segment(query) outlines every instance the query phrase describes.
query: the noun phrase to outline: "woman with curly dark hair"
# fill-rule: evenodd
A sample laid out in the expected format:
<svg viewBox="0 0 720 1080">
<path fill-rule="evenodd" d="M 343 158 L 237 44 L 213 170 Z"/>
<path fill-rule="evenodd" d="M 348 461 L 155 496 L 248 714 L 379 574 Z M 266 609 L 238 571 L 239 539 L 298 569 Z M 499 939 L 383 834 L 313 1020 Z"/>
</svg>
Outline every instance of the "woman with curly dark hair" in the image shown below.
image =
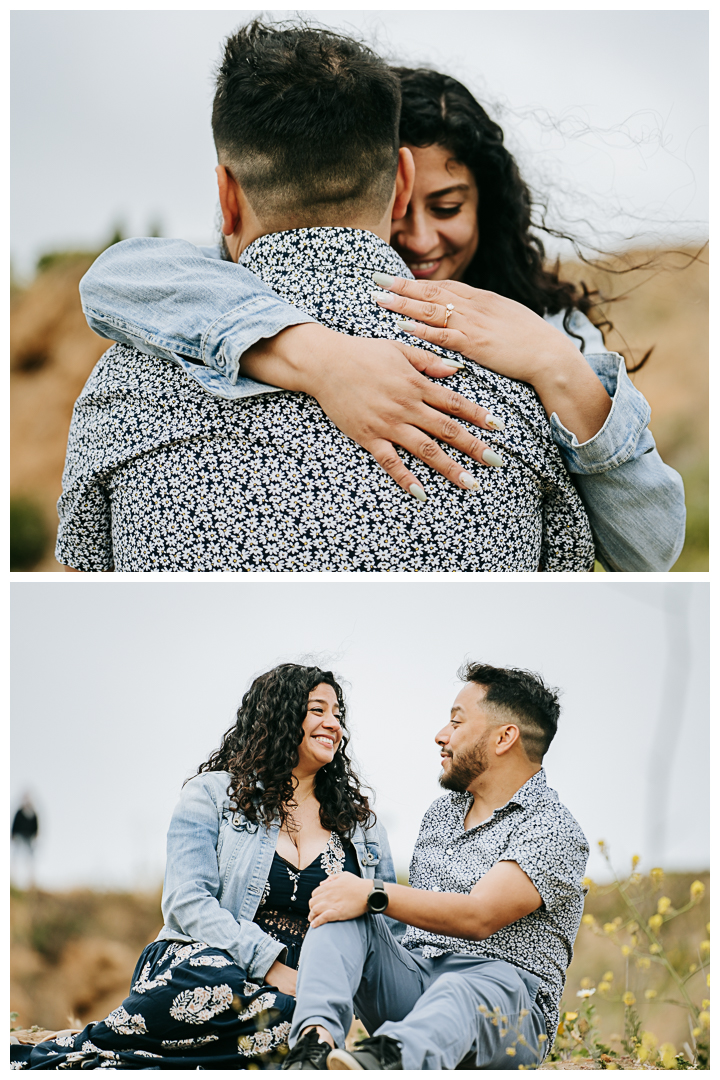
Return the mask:
<svg viewBox="0 0 720 1080">
<path fill-rule="evenodd" d="M 89 1024 L 82 1032 L 57 1033 L 51 1042 L 12 1048 L 15 1067 L 96 1067 L 148 1068 L 161 1059 L 163 1068 L 243 1068 L 283 1054 L 294 1007 L 296 970 L 308 920 L 310 894 L 328 875 L 348 871 L 362 877 L 396 881 L 385 830 L 374 817 L 347 752 L 344 692 L 332 672 L 287 662 L 256 678 L 244 696 L 235 721 L 216 750 L 184 786 L 168 832 L 167 866 L 162 901 L 164 925 L 156 940 L 145 948 L 135 968 L 129 996 L 100 1023 Z"/>
<path fill-rule="evenodd" d="M 212 395 L 239 398 L 267 393 L 267 385 L 311 394 L 334 424 L 371 454 L 404 490 L 424 502 L 426 495 L 407 454 L 402 459 L 395 447 L 405 448 L 459 487 L 454 450 L 462 449 L 468 432 L 449 417 L 468 420 L 462 380 L 481 379 L 487 370 L 533 387 L 548 418 L 550 435 L 585 505 L 598 559 L 610 571 L 666 571 L 682 550 L 685 516 L 683 485 L 678 474 L 662 462 L 648 428 L 650 406 L 628 377 L 622 357 L 607 351 L 600 328 L 589 320 L 594 298 L 562 278 L 547 264 L 541 234 L 561 236 L 536 217 L 531 194 L 497 124 L 463 84 L 434 70 L 395 68 L 402 91 L 399 143 L 412 152 L 415 180 L 407 213 L 393 221 L 391 242 L 416 279 L 373 274 L 378 304 L 405 317 L 398 330 L 410 336 L 394 341 L 366 341 L 309 321 L 303 326 L 297 309 L 260 285 L 250 272 L 228 260 L 227 245 L 203 250 L 177 240 L 137 239 L 121 242 L 103 254 L 81 283 L 82 304 L 91 327 L 101 334 L 178 363 Z M 420 340 L 456 351 L 471 362 L 451 377 L 426 349 L 412 349 Z M 509 431 L 515 414 L 509 403 L 494 429 L 493 445 L 513 456 Z M 424 375 L 451 379 L 448 389 Z M 449 454 L 427 438 L 428 434 L 447 444 Z"/>
</svg>

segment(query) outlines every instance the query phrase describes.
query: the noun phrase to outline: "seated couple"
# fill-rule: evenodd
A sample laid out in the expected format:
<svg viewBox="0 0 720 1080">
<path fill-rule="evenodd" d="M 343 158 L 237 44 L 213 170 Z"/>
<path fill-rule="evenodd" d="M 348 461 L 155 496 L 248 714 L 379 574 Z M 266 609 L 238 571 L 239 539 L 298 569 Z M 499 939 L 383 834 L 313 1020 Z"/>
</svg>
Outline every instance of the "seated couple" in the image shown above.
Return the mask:
<svg viewBox="0 0 720 1080">
<path fill-rule="evenodd" d="M 580 827 L 547 784 L 541 762 L 557 730 L 557 696 L 530 672 L 472 664 L 462 670 L 463 687 L 452 705 L 449 719 L 435 737 L 442 763 L 440 784 L 445 790 L 423 817 L 410 866 L 410 887 L 398 885 L 385 831 L 368 804 L 348 756 L 344 693 L 331 671 L 285 663 L 254 680 L 220 746 L 185 785 L 169 826 L 162 931 L 139 958 L 128 997 L 101 1022 L 54 1036 L 53 1042 L 11 1048 L 19 1067 L 75 1067 L 233 1068 L 282 1063 L 285 1069 L 397 1069 L 514 1068 L 539 1064 L 556 1034 L 560 999 L 583 909 L 582 884 L 589 848 Z M 354 1050 L 343 1047 L 355 1014 L 371 1035 Z M 495 1025 L 484 1014 L 508 1018 Z"/>
<path fill-rule="evenodd" d="M 608 570 L 667 570 L 683 547 L 683 483 L 660 459 L 647 426 L 650 409 L 584 313 L 590 302 L 544 267 L 542 246 L 531 231 L 530 196 L 498 128 L 464 87 L 437 72 L 392 69 L 360 43 L 319 29 L 268 27 L 254 21 L 227 40 L 212 111 L 224 243 L 211 251 L 177 241 L 129 240 L 103 253 L 81 284 L 84 309 L 94 330 L 119 342 L 100 359 L 74 408 L 59 508 L 58 561 L 80 571 L 448 572 L 590 571 L 596 553 Z"/>
</svg>

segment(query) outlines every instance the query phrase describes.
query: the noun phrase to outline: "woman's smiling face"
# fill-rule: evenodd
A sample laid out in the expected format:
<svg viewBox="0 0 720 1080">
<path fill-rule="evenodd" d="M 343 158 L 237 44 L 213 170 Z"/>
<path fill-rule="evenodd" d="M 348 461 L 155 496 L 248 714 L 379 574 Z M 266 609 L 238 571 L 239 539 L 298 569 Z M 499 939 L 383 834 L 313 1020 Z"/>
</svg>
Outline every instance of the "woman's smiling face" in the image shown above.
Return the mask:
<svg viewBox="0 0 720 1080">
<path fill-rule="evenodd" d="M 404 218 L 393 221 L 391 243 L 417 279 L 461 280 L 477 249 L 479 237 L 477 216 L 479 196 L 476 181 L 470 169 L 453 158 L 452 153 L 444 147 L 436 144 L 424 148 L 410 147 L 417 170 L 411 200 Z"/>
<path fill-rule="evenodd" d="M 329 684 L 320 684 L 309 692 L 307 711 L 303 724 L 303 738 L 299 748 L 299 768 L 312 774 L 331 762 L 342 738 L 342 730 L 339 718 L 340 708 L 335 690 Z"/>
</svg>

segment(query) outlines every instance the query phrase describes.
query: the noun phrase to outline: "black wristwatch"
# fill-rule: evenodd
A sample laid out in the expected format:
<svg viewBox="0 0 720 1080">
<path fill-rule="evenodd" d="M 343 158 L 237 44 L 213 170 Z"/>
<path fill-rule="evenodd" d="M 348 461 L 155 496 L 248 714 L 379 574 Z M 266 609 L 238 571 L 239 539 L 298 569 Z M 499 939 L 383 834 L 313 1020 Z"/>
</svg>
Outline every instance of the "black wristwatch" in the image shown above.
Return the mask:
<svg viewBox="0 0 720 1080">
<path fill-rule="evenodd" d="M 369 913 L 373 915 L 377 915 L 385 912 L 389 902 L 389 897 L 385 889 L 383 880 L 375 879 L 373 889 L 369 894 L 367 898 L 367 908 Z"/>
</svg>

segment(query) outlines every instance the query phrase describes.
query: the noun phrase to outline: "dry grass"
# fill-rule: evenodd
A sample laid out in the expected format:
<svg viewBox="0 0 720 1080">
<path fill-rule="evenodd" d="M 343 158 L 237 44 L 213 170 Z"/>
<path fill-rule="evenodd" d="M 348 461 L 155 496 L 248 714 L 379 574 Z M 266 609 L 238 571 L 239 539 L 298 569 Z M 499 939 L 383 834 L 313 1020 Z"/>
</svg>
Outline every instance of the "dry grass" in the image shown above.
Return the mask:
<svg viewBox="0 0 720 1080">
<path fill-rule="evenodd" d="M 67 893 L 23 892 L 13 890 L 11 897 L 11 1007 L 18 1015 L 15 1034 L 25 1041 L 38 1041 L 52 1031 L 101 1019 L 127 996 L 133 968 L 143 947 L 155 937 L 161 925 L 160 896 L 92 892 L 85 890 Z M 672 1042 L 679 1050 L 689 1038 L 687 1010 L 662 1003 L 664 998 L 673 996 L 672 985 L 659 965 L 646 972 L 620 953 L 620 940 L 597 934 L 584 924 L 579 932 L 573 961 L 569 967 L 562 1011 L 579 1008 L 577 993 L 584 981 L 599 987 L 608 969 L 614 972 L 613 993 L 594 995 L 600 1041 L 611 1048 L 619 1068 L 638 1068 L 621 1048 L 626 1013 L 619 998 L 626 989 L 634 991 L 643 1028 L 655 1032 L 659 1042 Z M 671 874 L 664 878 L 660 890 L 679 909 L 686 900 L 692 882 L 697 878 L 707 886 L 703 899 L 685 914 L 666 924 L 662 933 L 668 957 L 679 970 L 686 971 L 698 957 L 699 943 L 707 937 L 706 925 L 709 918 L 708 874 Z M 600 927 L 620 912 L 616 894 L 593 890 L 586 901 L 586 914 L 592 914 Z M 591 1060 L 548 1062 L 543 1069 L 598 1068 Z M 692 997 L 701 1000 L 707 994 L 702 970 L 687 984 Z M 657 991 L 658 1000 L 646 1003 L 642 994 L 650 987 Z"/>
</svg>

